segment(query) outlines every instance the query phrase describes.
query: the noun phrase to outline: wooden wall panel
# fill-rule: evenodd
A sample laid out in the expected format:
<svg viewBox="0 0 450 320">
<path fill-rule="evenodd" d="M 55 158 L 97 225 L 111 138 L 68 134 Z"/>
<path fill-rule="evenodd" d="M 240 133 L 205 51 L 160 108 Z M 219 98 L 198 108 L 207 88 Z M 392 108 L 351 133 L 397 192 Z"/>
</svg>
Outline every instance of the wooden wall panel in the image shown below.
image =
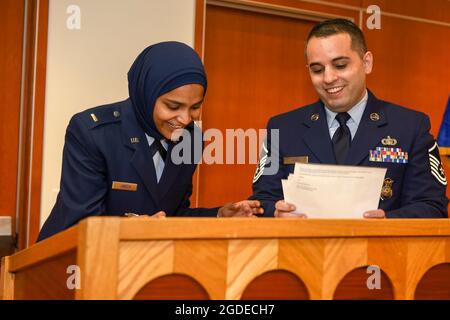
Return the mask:
<svg viewBox="0 0 450 320">
<path fill-rule="evenodd" d="M 40 0 L 37 10 L 38 19 L 35 32 L 38 32 L 36 42 L 36 57 L 35 66 L 36 70 L 35 83 L 36 89 L 34 93 L 34 99 L 33 130 L 31 139 L 33 140 L 33 147 L 30 151 L 32 171 L 31 172 L 30 183 L 31 189 L 27 191 L 30 195 L 29 210 L 29 232 L 26 246 L 34 244 L 37 238 L 40 228 L 41 189 L 42 177 L 43 145 L 44 123 L 45 99 L 46 70 L 47 66 L 47 48 L 48 32 L 49 10 L 49 0 Z"/>
<path fill-rule="evenodd" d="M 300 0 L 258 0 L 257 2 L 273 4 L 273 5 L 294 8 L 316 12 L 325 14 L 329 15 L 344 16 L 351 18 L 357 23 L 359 22 L 359 12 L 361 0 L 344 0 L 334 1 Z"/>
<path fill-rule="evenodd" d="M 8 216 L 15 217 L 16 209 L 16 200 L 17 178 L 19 139 L 19 127 L 21 84 L 22 46 L 23 31 L 24 23 L 23 19 L 24 13 L 24 1 L 10 0 L 2 0 L 0 3 L 0 41 L 1 45 L 0 52 L 0 107 L 2 118 L 0 129 L 0 179 L 2 183 L 0 190 L 0 216 Z"/>
<path fill-rule="evenodd" d="M 20 128 L 22 139 L 20 143 L 20 162 L 18 214 L 18 231 L 17 248 L 22 249 L 35 242 L 40 227 L 40 210 L 42 171 L 42 155 L 45 97 L 48 19 L 49 0 L 29 0 L 27 4 L 27 25 L 25 41 L 26 45 L 25 52 L 23 82 L 23 108 L 21 116 L 22 123 Z"/>
<path fill-rule="evenodd" d="M 370 5 L 378 5 L 381 10 L 389 14 L 399 14 L 418 18 L 441 21 L 449 23 L 450 21 L 450 1 L 446 0 L 430 0 L 432 1 L 414 0 L 362 0 L 362 6 L 366 7 Z"/>
<path fill-rule="evenodd" d="M 0 40 L 2 44 L 0 48 L 0 106 L 3 119 L 0 129 L 0 177 L 2 184 L 0 191 L 0 216 L 12 216 L 12 230 L 18 229 L 17 247 L 21 249 L 26 247 L 29 239 L 33 244 L 39 230 L 40 218 L 40 196 L 42 165 L 42 150 L 44 118 L 46 59 L 48 8 L 48 0 L 31 0 L 26 2 L 22 0 L 5 0 L 0 2 Z M 16 210 L 19 216 L 16 222 Z M 17 234 L 13 233 L 14 239 Z"/>
<path fill-rule="evenodd" d="M 364 30 L 366 35 L 369 48 L 374 53 L 374 68 L 372 74 L 368 78 L 368 86 L 380 98 L 424 112 L 430 116 L 433 135 L 437 136 L 450 92 L 449 80 L 450 76 L 450 70 L 448 63 L 450 48 L 450 27 L 436 25 L 382 16 L 381 30 Z"/>
</svg>

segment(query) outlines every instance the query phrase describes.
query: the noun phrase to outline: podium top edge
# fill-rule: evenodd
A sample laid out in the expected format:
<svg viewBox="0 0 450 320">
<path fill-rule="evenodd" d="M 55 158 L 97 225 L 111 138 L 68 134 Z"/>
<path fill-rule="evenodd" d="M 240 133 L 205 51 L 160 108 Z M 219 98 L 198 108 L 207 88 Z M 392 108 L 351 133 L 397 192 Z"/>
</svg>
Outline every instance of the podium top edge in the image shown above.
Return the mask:
<svg viewBox="0 0 450 320">
<path fill-rule="evenodd" d="M 253 238 L 257 239 L 278 238 L 324 238 L 347 237 L 386 237 L 409 236 L 450 236 L 450 219 L 392 219 L 378 220 L 356 219 L 302 219 L 270 218 L 170 218 L 157 220 L 149 218 L 145 221 L 141 218 L 132 218 L 120 221 L 120 240 L 158 240 L 181 239 L 226 239 Z"/>
</svg>

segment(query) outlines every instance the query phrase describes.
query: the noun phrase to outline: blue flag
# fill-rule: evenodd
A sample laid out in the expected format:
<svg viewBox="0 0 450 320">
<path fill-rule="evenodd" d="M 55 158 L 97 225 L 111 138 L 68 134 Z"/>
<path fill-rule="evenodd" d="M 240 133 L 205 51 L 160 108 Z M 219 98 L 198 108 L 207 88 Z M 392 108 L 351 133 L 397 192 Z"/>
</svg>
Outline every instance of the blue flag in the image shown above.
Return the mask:
<svg viewBox="0 0 450 320">
<path fill-rule="evenodd" d="M 449 97 L 444 115 L 440 129 L 438 136 L 437 142 L 439 146 L 444 147 L 450 147 L 450 95 Z"/>
</svg>

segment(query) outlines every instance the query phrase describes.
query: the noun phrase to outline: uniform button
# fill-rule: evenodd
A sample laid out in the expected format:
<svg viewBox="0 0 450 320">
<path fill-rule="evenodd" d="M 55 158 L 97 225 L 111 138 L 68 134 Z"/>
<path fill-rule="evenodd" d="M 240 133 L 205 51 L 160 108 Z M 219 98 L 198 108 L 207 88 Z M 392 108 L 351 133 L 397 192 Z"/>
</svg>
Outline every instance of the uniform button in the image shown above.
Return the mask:
<svg viewBox="0 0 450 320">
<path fill-rule="evenodd" d="M 114 117 L 116 118 L 120 117 L 120 112 L 118 111 L 114 111 L 113 114 Z"/>
</svg>

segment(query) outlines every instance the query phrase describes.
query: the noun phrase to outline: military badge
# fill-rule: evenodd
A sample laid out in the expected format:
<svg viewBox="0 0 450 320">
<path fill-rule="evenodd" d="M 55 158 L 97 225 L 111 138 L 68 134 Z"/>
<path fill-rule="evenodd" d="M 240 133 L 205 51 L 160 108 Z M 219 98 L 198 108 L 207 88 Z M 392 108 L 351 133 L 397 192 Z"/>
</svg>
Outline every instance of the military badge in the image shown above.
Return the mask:
<svg viewBox="0 0 450 320">
<path fill-rule="evenodd" d="M 394 182 L 395 181 L 390 178 L 386 178 L 383 183 L 381 194 L 381 200 L 386 200 L 391 198 L 393 194 L 392 186 Z"/>
<path fill-rule="evenodd" d="M 435 142 L 432 148 L 429 149 L 429 157 L 430 167 L 431 173 L 439 183 L 445 186 L 447 185 L 447 182 L 444 169 L 443 168 L 440 157 L 437 143 Z"/>
<path fill-rule="evenodd" d="M 371 113 L 370 115 L 370 119 L 373 121 L 379 121 L 380 119 L 380 115 L 377 113 Z"/>
<path fill-rule="evenodd" d="M 320 120 L 318 119 L 320 118 L 319 114 L 314 114 L 311 116 L 311 120 L 314 121 Z"/>
<path fill-rule="evenodd" d="M 398 163 L 402 163 L 404 164 L 408 163 L 408 152 L 404 152 L 401 148 L 399 148 L 377 147 L 376 150 L 370 150 L 369 152 L 370 156 L 369 161 L 376 162 Z"/>
<path fill-rule="evenodd" d="M 390 137 L 390 136 L 386 136 L 388 137 L 382 139 L 381 141 L 384 146 L 393 146 L 397 145 L 397 140 L 393 138 Z"/>
</svg>

